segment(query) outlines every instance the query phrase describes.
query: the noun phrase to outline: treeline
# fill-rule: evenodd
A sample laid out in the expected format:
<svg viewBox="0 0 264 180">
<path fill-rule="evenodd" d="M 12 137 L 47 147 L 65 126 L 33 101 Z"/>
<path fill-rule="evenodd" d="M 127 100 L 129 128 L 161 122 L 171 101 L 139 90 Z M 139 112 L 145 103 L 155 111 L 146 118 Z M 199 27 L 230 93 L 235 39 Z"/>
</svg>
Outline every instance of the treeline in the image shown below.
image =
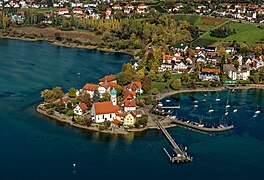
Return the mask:
<svg viewBox="0 0 264 180">
<path fill-rule="evenodd" d="M 10 23 L 9 17 L 8 16 L 4 11 L 0 11 L 0 29 L 3 29 L 5 31 L 9 25 Z"/>
<path fill-rule="evenodd" d="M 35 10 L 25 10 L 25 19 L 23 25 L 34 25 L 43 23 L 44 20 L 50 20 L 53 27 L 56 27 L 62 30 L 73 30 L 77 29 L 86 30 L 90 32 L 93 32 L 97 35 L 101 35 L 101 40 L 97 45 L 104 47 L 118 49 L 139 49 L 148 45 L 159 45 L 164 46 L 168 44 L 181 43 L 191 42 L 192 38 L 192 33 L 193 29 L 189 27 L 191 26 L 186 21 L 178 22 L 171 17 L 164 16 L 157 12 L 152 9 L 144 18 L 134 19 L 136 18 L 106 19 L 96 19 L 73 16 L 75 15 L 71 14 L 70 18 L 59 16 L 54 14 L 48 19 L 41 13 L 39 13 Z"/>
</svg>

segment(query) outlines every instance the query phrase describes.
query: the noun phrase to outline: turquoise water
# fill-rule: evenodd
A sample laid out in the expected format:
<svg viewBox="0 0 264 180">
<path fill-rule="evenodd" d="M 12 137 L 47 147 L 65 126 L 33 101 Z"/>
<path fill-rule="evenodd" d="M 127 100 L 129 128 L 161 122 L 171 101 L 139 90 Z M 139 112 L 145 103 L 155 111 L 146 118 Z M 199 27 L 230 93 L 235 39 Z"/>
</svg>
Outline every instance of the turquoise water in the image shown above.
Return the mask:
<svg viewBox="0 0 264 180">
<path fill-rule="evenodd" d="M 120 136 L 110 136 L 103 134 L 83 131 L 57 122 L 47 118 L 35 112 L 34 108 L 41 100 L 39 94 L 41 90 L 59 85 L 66 89 L 72 86 L 80 89 L 85 82 L 96 82 L 98 78 L 110 73 L 114 74 L 121 70 L 122 64 L 129 61 L 131 57 L 126 55 L 107 53 L 91 50 L 74 49 L 63 47 L 54 46 L 46 42 L 27 42 L 12 40 L 0 40 L 0 107 L 1 111 L 0 122 L 0 180 L 19 179 L 90 179 L 172 179 L 263 179 L 264 159 L 263 155 L 264 149 L 264 117 L 263 98 L 264 90 L 245 90 L 232 93 L 227 91 L 219 92 L 220 102 L 215 102 L 216 93 L 207 93 L 207 102 L 202 104 L 201 100 L 205 98 L 204 93 L 191 93 L 181 94 L 178 102 L 182 107 L 177 111 L 177 115 L 186 118 L 199 121 L 199 117 L 203 114 L 204 123 L 218 123 L 225 112 L 224 108 L 228 99 L 231 105 L 230 109 L 237 108 L 238 113 L 230 113 L 226 119 L 235 125 L 235 130 L 226 133 L 218 134 L 213 137 L 179 128 L 168 129 L 172 136 L 181 144 L 188 147 L 188 151 L 194 158 L 193 163 L 178 165 L 170 164 L 162 148 L 170 149 L 169 144 L 159 131 L 153 130 L 137 135 L 132 134 L 128 137 Z M 261 112 L 256 118 L 252 118 L 257 106 Z M 194 110 L 193 98 L 199 100 L 198 107 Z M 211 114 L 207 114 L 210 104 L 216 111 Z M 73 170 L 73 163 L 77 165 Z"/>
</svg>

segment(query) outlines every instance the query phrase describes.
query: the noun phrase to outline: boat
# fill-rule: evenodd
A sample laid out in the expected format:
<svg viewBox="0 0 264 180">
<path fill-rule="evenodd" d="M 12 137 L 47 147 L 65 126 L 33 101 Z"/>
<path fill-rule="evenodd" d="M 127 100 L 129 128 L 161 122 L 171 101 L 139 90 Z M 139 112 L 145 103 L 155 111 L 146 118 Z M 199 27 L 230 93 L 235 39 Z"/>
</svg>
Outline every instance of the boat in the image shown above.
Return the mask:
<svg viewBox="0 0 264 180">
<path fill-rule="evenodd" d="M 163 105 L 162 102 L 159 102 L 158 105 L 160 107 L 164 106 Z"/>
<path fill-rule="evenodd" d="M 232 89 L 232 93 L 234 93 L 235 89 Z"/>
<path fill-rule="evenodd" d="M 220 95 L 218 94 L 215 100 L 215 101 L 219 102 L 221 100 L 218 96 Z"/>
<path fill-rule="evenodd" d="M 239 110 L 235 109 L 233 111 L 234 113 L 238 111 Z"/>
<path fill-rule="evenodd" d="M 194 103 L 198 103 L 198 100 L 195 100 Z"/>
<path fill-rule="evenodd" d="M 212 107 L 210 103 L 210 107 L 208 111 L 209 112 L 213 112 L 214 110 L 213 111 Z"/>
<path fill-rule="evenodd" d="M 202 102 L 206 102 L 208 100 L 204 99 L 203 98 Z"/>
<path fill-rule="evenodd" d="M 262 111 L 258 110 L 258 105 L 257 108 L 255 112 L 255 114 L 258 114 Z"/>
<path fill-rule="evenodd" d="M 229 99 L 228 101 L 227 99 L 226 108 L 229 108 L 230 107 L 229 103 Z"/>
<path fill-rule="evenodd" d="M 208 97 L 206 96 L 208 95 L 204 94 L 205 97 Z"/>
<path fill-rule="evenodd" d="M 253 118 L 256 118 L 257 116 L 257 114 L 255 114 L 254 113 Z"/>
<path fill-rule="evenodd" d="M 166 102 L 171 102 L 171 100 L 169 99 L 167 99 Z"/>
<path fill-rule="evenodd" d="M 228 112 L 225 112 L 225 115 L 228 115 Z"/>
<path fill-rule="evenodd" d="M 194 105 L 194 107 L 198 107 L 198 105 Z"/>
</svg>

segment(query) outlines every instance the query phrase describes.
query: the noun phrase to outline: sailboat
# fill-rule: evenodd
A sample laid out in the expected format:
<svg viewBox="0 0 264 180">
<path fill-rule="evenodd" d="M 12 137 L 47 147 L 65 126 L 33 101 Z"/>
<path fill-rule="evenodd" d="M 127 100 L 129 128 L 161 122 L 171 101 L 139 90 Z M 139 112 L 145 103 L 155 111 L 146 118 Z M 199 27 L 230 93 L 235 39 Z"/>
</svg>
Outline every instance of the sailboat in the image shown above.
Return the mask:
<svg viewBox="0 0 264 180">
<path fill-rule="evenodd" d="M 221 100 L 219 97 L 219 94 L 218 94 L 215 100 L 216 102 L 217 100 L 217 102 Z"/>
<path fill-rule="evenodd" d="M 212 108 L 210 103 L 210 107 L 208 111 L 209 112 L 213 112 L 215 110 L 213 109 Z"/>
<path fill-rule="evenodd" d="M 229 99 L 228 101 L 227 99 L 226 108 L 229 108 L 230 107 L 229 103 Z"/>
<path fill-rule="evenodd" d="M 258 114 L 262 111 L 258 110 L 258 105 L 257 108 L 255 112 L 257 114 Z"/>
</svg>

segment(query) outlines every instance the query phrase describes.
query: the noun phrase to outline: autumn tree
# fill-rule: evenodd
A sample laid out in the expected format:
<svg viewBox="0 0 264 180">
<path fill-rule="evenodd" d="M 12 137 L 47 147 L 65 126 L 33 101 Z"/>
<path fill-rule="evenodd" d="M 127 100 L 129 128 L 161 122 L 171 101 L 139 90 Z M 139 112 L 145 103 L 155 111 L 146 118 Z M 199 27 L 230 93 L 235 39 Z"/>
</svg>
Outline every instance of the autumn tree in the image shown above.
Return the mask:
<svg viewBox="0 0 264 180">
<path fill-rule="evenodd" d="M 68 95 L 69 97 L 74 98 L 76 97 L 76 89 L 72 87 L 69 89 Z"/>
<path fill-rule="evenodd" d="M 143 80 L 142 87 L 145 93 L 149 92 L 151 88 L 151 78 L 147 76 L 145 76 Z"/>
<path fill-rule="evenodd" d="M 51 103 L 55 101 L 56 100 L 54 91 L 48 89 L 44 89 L 46 90 L 41 91 L 41 97 L 44 98 L 44 102 L 49 103 Z"/>
</svg>

